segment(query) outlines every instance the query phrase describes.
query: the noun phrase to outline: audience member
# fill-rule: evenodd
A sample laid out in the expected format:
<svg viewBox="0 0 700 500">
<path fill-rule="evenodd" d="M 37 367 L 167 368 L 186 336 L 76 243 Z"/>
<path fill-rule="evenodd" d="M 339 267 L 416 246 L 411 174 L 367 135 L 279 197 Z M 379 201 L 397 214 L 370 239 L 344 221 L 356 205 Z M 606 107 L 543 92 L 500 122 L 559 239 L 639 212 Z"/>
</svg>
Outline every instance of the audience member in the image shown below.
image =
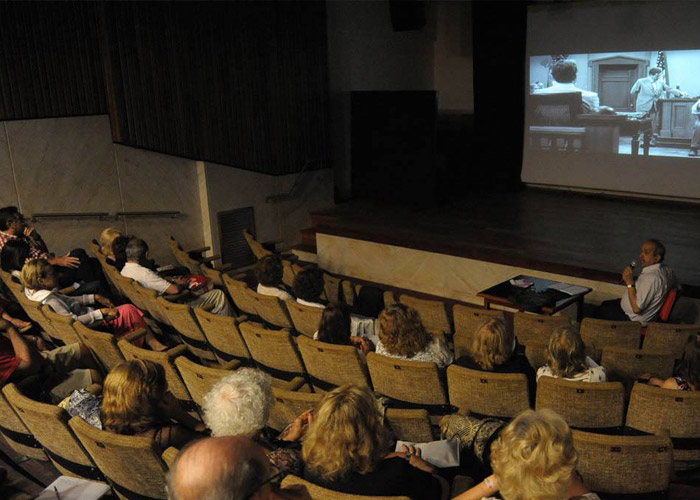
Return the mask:
<svg viewBox="0 0 700 500">
<path fill-rule="evenodd" d="M 455 364 L 474 370 L 501 373 L 520 373 L 525 374 L 527 378 L 530 397 L 534 403 L 536 384 L 535 372 L 525 356 L 516 352 L 517 342 L 512 330 L 508 328 L 501 319 L 491 319 L 484 322 L 476 331 L 469 355 L 463 356 L 456 360 Z"/>
<path fill-rule="evenodd" d="M 111 370 L 104 381 L 102 411 L 103 429 L 124 435 L 150 435 L 155 445 L 162 451 L 171 446 L 180 448 L 192 440 L 204 437 L 205 427 L 185 411 L 168 389 L 163 367 L 150 361 L 133 360 L 120 363 Z"/>
<path fill-rule="evenodd" d="M 276 485 L 277 476 L 266 459 L 264 450 L 249 438 L 242 436 L 228 436 L 203 439 L 186 446 L 177 457 L 167 476 L 167 490 L 169 500 L 312 500 L 305 487 L 298 485 L 282 488 Z"/>
<path fill-rule="evenodd" d="M 506 427 L 492 446 L 491 462 L 494 474 L 473 488 L 458 496 L 453 500 L 494 500 L 497 492 L 505 500 L 599 500 L 598 496 L 587 488 L 579 478 L 575 471 L 578 456 L 574 446 L 572 433 L 565 421 L 552 410 L 545 409 L 540 411 L 527 410 L 520 414 Z"/>
<path fill-rule="evenodd" d="M 537 372 L 537 379 L 546 376 L 581 382 L 606 382 L 606 370 L 585 354 L 585 346 L 579 333 L 570 327 L 559 327 L 552 333 L 545 351 L 547 365 L 540 367 Z"/>
<path fill-rule="evenodd" d="M 415 500 L 435 500 L 443 497 L 442 483 L 434 474 L 435 468 L 420 458 L 420 454 L 412 450 L 401 453 L 389 453 L 389 437 L 382 421 L 377 402 L 369 388 L 352 385 L 345 385 L 325 395 L 303 442 L 302 451 L 306 467 L 304 474 L 306 479 L 323 487 L 345 493 L 374 496 L 407 496 Z"/>
<path fill-rule="evenodd" d="M 682 356 L 675 370 L 675 376 L 665 379 L 660 379 L 647 374 L 642 375 L 641 380 L 653 385 L 667 389 L 687 391 L 697 391 L 700 387 L 700 334 L 695 333 L 690 335 L 683 351 Z"/>
<path fill-rule="evenodd" d="M 60 293 L 57 289 L 58 281 L 54 267 L 43 259 L 35 259 L 24 265 L 21 275 L 21 279 L 28 299 L 48 306 L 58 314 L 71 317 L 87 326 L 98 329 L 105 328 L 110 332 L 119 337 L 143 328 L 147 328 L 143 312 L 133 305 L 126 304 L 115 307 L 110 300 L 98 294 L 88 294 L 72 297 Z M 168 348 L 158 341 L 153 334 L 149 331 L 144 338 L 152 350 L 161 351 Z M 88 306 L 97 304 L 105 307 L 94 309 Z"/>
<path fill-rule="evenodd" d="M 304 412 L 286 429 L 277 437 L 273 437 L 265 431 L 274 399 L 272 392 L 270 376 L 259 370 L 244 367 L 219 380 L 205 397 L 203 408 L 205 422 L 215 437 L 240 435 L 252 438 L 268 450 L 270 462 L 282 472 L 300 474 L 302 463 L 297 442 L 301 440 L 305 434 L 309 424 L 313 419 L 311 410 Z"/>
<path fill-rule="evenodd" d="M 112 257 L 108 256 L 106 258 L 107 263 L 113 265 L 120 273 L 127 261 L 126 254 L 126 248 L 131 237 L 122 235 L 115 238 L 112 244 Z"/>
<path fill-rule="evenodd" d="M 580 92 L 582 96 L 583 113 L 598 112 L 600 99 L 597 93 L 580 89 L 574 83 L 577 77 L 577 65 L 575 61 L 571 60 L 561 60 L 554 63 L 551 70 L 551 73 L 554 80 L 552 86 L 533 90 L 532 94 L 556 94 L 563 93 Z"/>
<path fill-rule="evenodd" d="M 39 233 L 32 227 L 27 225 L 23 215 L 13 206 L 0 208 L 0 250 L 8 241 L 17 240 L 25 241 L 30 246 L 30 258 L 35 259 L 42 258 L 48 260 L 51 264 L 56 265 L 60 273 L 60 279 L 61 287 L 69 286 L 74 283 L 105 282 L 101 271 L 99 263 L 94 259 L 89 258 L 84 249 L 73 249 L 66 255 L 57 257 L 50 253 Z"/>
<path fill-rule="evenodd" d="M 444 367 L 453 362 L 453 355 L 443 340 L 428 333 L 424 327 L 417 311 L 402 304 L 393 304 L 382 311 L 379 317 L 379 341 L 376 347 L 376 352 L 385 356 L 414 361 L 434 362 L 440 367 Z"/>
<path fill-rule="evenodd" d="M 314 339 L 319 341 L 337 345 L 355 345 L 364 355 L 373 350 L 372 342 L 363 336 L 355 336 L 351 335 L 351 314 L 348 306 L 341 303 L 330 303 L 325 307 L 318 330 L 314 335 Z"/>
<path fill-rule="evenodd" d="M 122 236 L 122 232 L 117 229 L 109 227 L 103 230 L 100 235 L 99 239 L 100 247 L 100 251 L 105 257 L 109 259 L 114 260 L 115 257 L 113 247 L 113 243 L 117 238 Z"/>
<path fill-rule="evenodd" d="M 17 381 L 31 375 L 42 374 L 42 388 L 47 391 L 50 398 L 53 402 L 58 402 L 76 390 L 101 381 L 102 379 L 91 353 L 85 345 L 77 343 L 67 345 L 48 351 L 39 351 L 34 343 L 21 335 L 12 325 L 5 321 L 0 321 L 0 375 L 0 386 L 9 381 Z"/>
<path fill-rule="evenodd" d="M 295 298 L 290 293 L 285 290 L 285 286 L 282 281 L 283 275 L 283 265 L 279 256 L 273 255 L 269 255 L 263 257 L 257 261 L 255 268 L 255 275 L 258 282 L 257 289 L 257 293 L 264 295 L 277 296 L 283 301 Z"/>
<path fill-rule="evenodd" d="M 308 306 L 323 308 L 325 307 L 321 302 L 321 296 L 324 291 L 324 282 L 323 271 L 314 266 L 309 266 L 299 271 L 295 277 L 293 287 L 294 293 L 297 297 L 297 302 Z"/>
<path fill-rule="evenodd" d="M 626 293 L 621 299 L 606 301 L 601 304 L 596 313 L 597 318 L 609 320 L 625 320 L 638 321 L 644 326 L 655 320 L 663 304 L 668 291 L 677 286 L 677 282 L 673 270 L 663 264 L 666 250 L 664 245 L 656 239 L 650 239 L 643 243 L 639 257 L 642 270 L 635 283 L 633 268 L 629 266 L 625 268 L 621 276 L 627 287 Z"/>
<path fill-rule="evenodd" d="M 162 295 L 175 295 L 187 290 L 188 278 L 175 278 L 174 282 L 168 281 L 146 266 L 148 247 L 143 240 L 136 238 L 131 238 L 126 248 L 126 254 L 127 262 L 121 271 L 123 276 L 133 279 L 145 288 L 152 289 Z M 190 307 L 212 307 L 211 313 L 228 316 L 232 316 L 232 310 L 223 291 L 214 288 L 188 301 Z"/>
</svg>

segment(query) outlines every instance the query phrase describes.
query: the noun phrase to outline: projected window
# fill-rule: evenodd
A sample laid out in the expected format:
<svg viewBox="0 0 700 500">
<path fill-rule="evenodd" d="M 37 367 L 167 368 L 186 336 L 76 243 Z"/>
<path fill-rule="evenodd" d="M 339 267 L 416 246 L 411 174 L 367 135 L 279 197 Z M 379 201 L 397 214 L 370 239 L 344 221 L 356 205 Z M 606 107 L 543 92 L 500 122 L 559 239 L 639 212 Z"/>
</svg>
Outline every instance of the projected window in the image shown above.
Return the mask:
<svg viewBox="0 0 700 500">
<path fill-rule="evenodd" d="M 532 56 L 529 61 L 529 94 L 526 100 L 526 144 L 531 150 L 582 153 L 604 153 L 674 157 L 700 157 L 700 50 L 683 50 L 576 54 L 556 54 Z"/>
</svg>

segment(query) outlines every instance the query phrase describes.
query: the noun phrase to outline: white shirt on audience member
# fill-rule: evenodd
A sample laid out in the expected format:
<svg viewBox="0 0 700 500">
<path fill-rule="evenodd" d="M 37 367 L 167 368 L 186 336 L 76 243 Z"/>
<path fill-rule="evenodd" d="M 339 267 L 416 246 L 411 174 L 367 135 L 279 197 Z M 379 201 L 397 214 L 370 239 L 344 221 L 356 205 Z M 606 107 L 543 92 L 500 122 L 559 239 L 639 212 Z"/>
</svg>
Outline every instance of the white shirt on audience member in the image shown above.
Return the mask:
<svg viewBox="0 0 700 500">
<path fill-rule="evenodd" d="M 438 338 L 434 338 L 430 343 L 425 350 L 416 354 L 412 357 L 408 357 L 391 354 L 385 348 L 380 339 L 376 344 L 376 353 L 387 357 L 411 361 L 434 362 L 441 368 L 445 367 L 453 362 L 454 356 L 442 339 Z"/>
<path fill-rule="evenodd" d="M 572 377 L 563 377 L 563 379 L 576 382 L 606 382 L 607 377 L 605 368 L 599 365 L 589 357 L 586 355 L 585 362 L 587 369 L 582 372 L 576 374 Z M 547 376 L 557 378 L 553 373 L 549 365 L 541 366 L 537 371 L 536 378 L 538 380 L 543 376 Z"/>
<path fill-rule="evenodd" d="M 286 300 L 295 299 L 292 295 L 285 291 L 281 289 L 275 287 L 265 286 L 261 284 L 258 284 L 256 292 L 262 295 L 273 296 L 278 296 L 282 301 Z"/>
<path fill-rule="evenodd" d="M 312 302 L 306 301 L 300 298 L 297 298 L 296 301 L 297 303 L 308 306 L 313 307 L 325 309 L 325 307 L 323 304 Z"/>
<path fill-rule="evenodd" d="M 121 270 L 121 275 L 132 279 L 145 288 L 157 291 L 159 295 L 164 294 L 167 289 L 171 286 L 171 283 L 167 281 L 151 270 L 134 262 L 127 262 Z"/>
<path fill-rule="evenodd" d="M 653 321 L 661 309 L 666 295 L 670 289 L 676 285 L 676 279 L 672 269 L 660 263 L 643 267 L 635 284 L 636 296 L 636 300 L 641 313 L 637 314 L 633 311 L 628 292 L 626 290 L 621 300 L 621 308 L 632 321 L 638 321 L 644 326 Z"/>
</svg>

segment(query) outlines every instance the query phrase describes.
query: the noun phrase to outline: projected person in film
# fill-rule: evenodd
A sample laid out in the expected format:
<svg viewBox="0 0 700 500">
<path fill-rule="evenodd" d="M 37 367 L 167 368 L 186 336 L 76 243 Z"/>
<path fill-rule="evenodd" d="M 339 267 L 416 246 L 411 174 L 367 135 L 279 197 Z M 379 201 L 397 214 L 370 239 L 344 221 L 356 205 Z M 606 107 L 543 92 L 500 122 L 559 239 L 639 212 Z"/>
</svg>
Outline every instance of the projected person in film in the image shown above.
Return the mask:
<svg viewBox="0 0 700 500">
<path fill-rule="evenodd" d="M 652 118 L 652 138 L 650 146 L 656 146 L 656 139 L 658 136 L 658 113 L 657 102 L 662 96 L 664 92 L 668 92 L 679 98 L 687 93 L 674 89 L 659 79 L 663 71 L 659 68 L 655 67 L 649 70 L 648 77 L 638 79 L 633 86 L 630 92 L 635 100 L 635 111 L 639 113 L 644 113 L 646 117 Z"/>
<path fill-rule="evenodd" d="M 575 61 L 571 60 L 558 60 L 552 67 L 551 71 L 554 82 L 552 86 L 545 88 L 533 89 L 532 94 L 554 94 L 561 93 L 580 92 L 582 96 L 583 111 L 586 113 L 595 112 L 599 110 L 599 97 L 597 93 L 580 89 L 574 85 L 577 75 L 577 66 Z"/>
<path fill-rule="evenodd" d="M 690 147 L 690 151 L 687 156 L 698 156 L 698 151 L 700 148 L 700 99 L 691 107 L 691 112 L 695 118 L 693 134 Z"/>
</svg>

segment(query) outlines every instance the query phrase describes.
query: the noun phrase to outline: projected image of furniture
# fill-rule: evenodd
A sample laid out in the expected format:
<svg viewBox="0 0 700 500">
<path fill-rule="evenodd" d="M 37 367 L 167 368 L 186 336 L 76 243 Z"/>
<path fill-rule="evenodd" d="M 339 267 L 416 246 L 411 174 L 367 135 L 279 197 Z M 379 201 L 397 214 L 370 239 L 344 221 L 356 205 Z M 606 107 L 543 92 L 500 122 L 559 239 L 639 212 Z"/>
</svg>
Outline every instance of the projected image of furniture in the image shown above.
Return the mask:
<svg viewBox="0 0 700 500">
<path fill-rule="evenodd" d="M 659 135 L 657 139 L 657 145 L 661 146 L 680 147 L 689 147 L 694 131 L 695 116 L 691 112 L 691 108 L 698 99 L 678 98 L 670 99 L 658 99 L 657 104 L 659 111 Z"/>
<path fill-rule="evenodd" d="M 639 152 L 639 146 L 642 145 L 644 155 L 648 157 L 652 131 L 652 118 L 642 118 L 639 113 L 620 113 L 615 115 L 599 114 L 586 114 L 577 116 L 577 122 L 586 128 L 587 136 L 595 145 L 586 151 L 619 153 L 619 135 L 631 136 L 631 155 L 636 156 Z"/>
<path fill-rule="evenodd" d="M 526 116 L 529 124 L 529 144 L 532 149 L 559 151 L 580 151 L 584 149 L 586 132 L 585 128 L 578 125 L 577 116 L 582 113 L 582 98 L 579 92 L 528 96 L 528 107 Z"/>
</svg>

